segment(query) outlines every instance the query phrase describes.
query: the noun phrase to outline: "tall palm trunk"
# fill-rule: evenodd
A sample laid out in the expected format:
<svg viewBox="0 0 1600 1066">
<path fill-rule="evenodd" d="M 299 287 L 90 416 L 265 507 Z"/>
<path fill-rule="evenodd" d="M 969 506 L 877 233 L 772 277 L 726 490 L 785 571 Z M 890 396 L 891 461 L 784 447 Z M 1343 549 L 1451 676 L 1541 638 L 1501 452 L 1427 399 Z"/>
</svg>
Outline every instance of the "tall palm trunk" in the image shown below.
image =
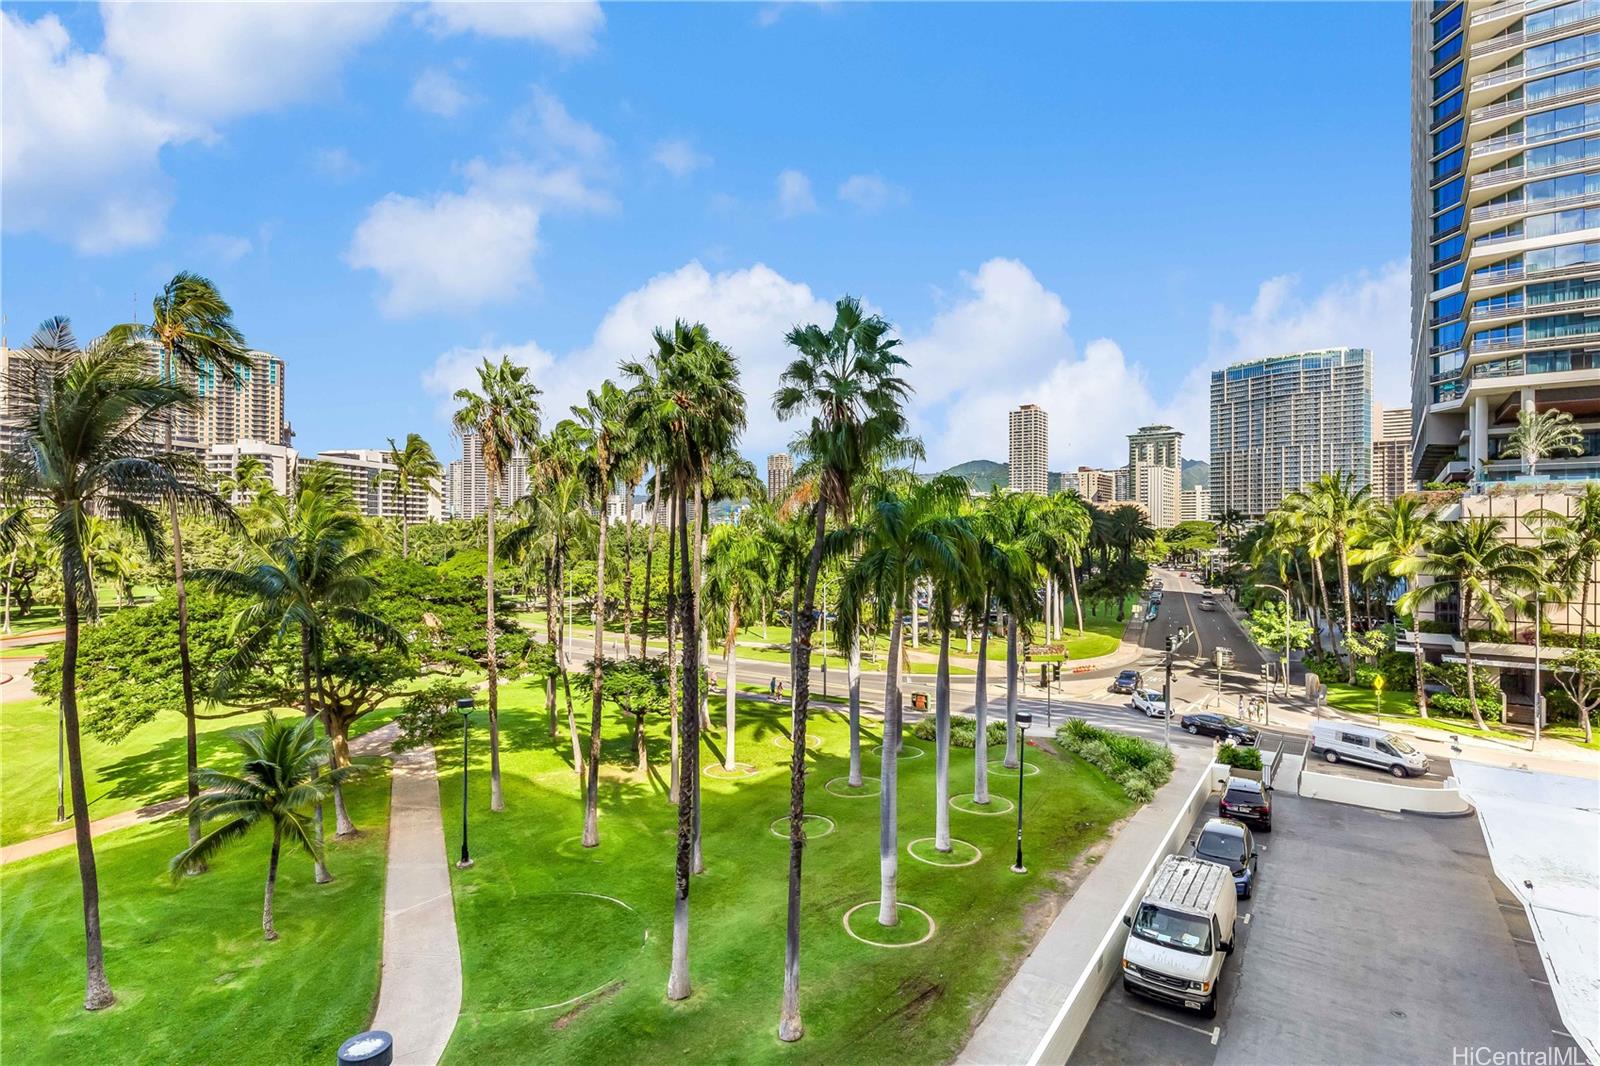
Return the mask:
<svg viewBox="0 0 1600 1066">
<path fill-rule="evenodd" d="M 603 696 L 602 692 L 605 610 L 605 586 L 608 521 L 605 511 L 604 492 L 600 501 L 600 518 L 598 534 L 596 588 L 594 603 L 594 644 L 592 668 L 592 693 L 589 768 L 586 792 L 584 827 L 582 843 L 584 847 L 594 847 L 599 845 L 598 822 L 598 780 L 601 752 L 601 739 Z M 602 465 L 602 484 L 605 479 Z"/>
<path fill-rule="evenodd" d="M 556 622 L 557 614 L 555 603 L 556 587 L 554 553 L 545 559 L 544 571 L 545 577 L 546 641 L 551 653 L 551 666 L 544 679 L 545 706 L 547 712 L 549 736 L 554 739 L 558 734 L 558 721 L 556 683 L 560 650 L 558 643 Z"/>
<path fill-rule="evenodd" d="M 349 765 L 347 729 L 343 722 L 335 718 L 328 693 L 320 646 L 314 650 L 314 661 L 317 690 L 322 707 L 321 718 L 325 734 L 329 739 L 331 754 L 330 767 L 337 768 Z M 349 814 L 340 783 L 336 779 L 331 786 L 336 818 L 336 837 L 346 838 L 355 835 L 357 831 Z"/>
<path fill-rule="evenodd" d="M 1072 600 L 1075 613 L 1077 630 L 1080 637 L 1084 635 L 1084 625 L 1082 607 L 1080 599 L 1075 564 L 1070 564 L 1068 570 Z"/>
<path fill-rule="evenodd" d="M 623 598 L 623 643 L 624 657 L 632 657 L 632 530 L 631 509 L 635 485 L 629 481 L 625 486 L 625 500 L 623 520 L 624 528 L 624 564 L 622 588 Z"/>
<path fill-rule="evenodd" d="M 323 847 L 324 837 L 324 813 L 320 793 L 313 807 L 313 831 L 318 853 L 314 860 L 314 879 L 316 883 L 327 883 L 333 879 L 327 868 Z M 303 713 L 308 718 L 317 718 L 312 693 L 312 661 L 309 634 L 302 630 L 301 645 Z M 319 776 L 319 766 L 313 761 L 310 777 L 314 782 Z"/>
<path fill-rule="evenodd" d="M 498 696 L 498 670 L 496 644 L 495 603 L 495 572 L 494 568 L 496 545 L 495 513 L 497 508 L 499 471 L 496 463 L 495 468 L 489 471 L 489 505 L 487 515 L 486 582 L 486 625 L 488 716 L 490 739 L 491 799 L 491 812 L 502 812 L 505 808 L 501 777 L 499 749 Z"/>
<path fill-rule="evenodd" d="M 1348 639 L 1353 630 L 1352 602 L 1350 590 L 1350 578 L 1347 547 L 1342 537 L 1337 543 L 1337 554 L 1339 566 L 1342 604 L 1344 617 L 1344 631 L 1343 635 L 1347 649 L 1346 661 L 1347 669 L 1347 682 L 1354 685 L 1356 667 L 1355 656 L 1348 653 Z"/>
<path fill-rule="evenodd" d="M 988 699 L 987 676 L 987 647 L 989 640 L 989 626 L 990 598 L 986 590 L 981 624 L 975 681 L 975 706 L 974 782 L 973 803 L 979 805 L 987 805 L 990 801 L 988 789 L 987 756 L 987 711 Z"/>
<path fill-rule="evenodd" d="M 278 935 L 275 929 L 273 908 L 275 889 L 280 856 L 282 829 L 281 824 L 274 819 L 272 844 L 270 850 L 269 863 L 264 892 L 262 920 L 264 939 L 268 941 L 276 940 Z"/>
<path fill-rule="evenodd" d="M 789 825 L 790 855 L 787 892 L 784 984 L 779 1034 L 781 1040 L 796 1041 L 804 1034 L 799 1002 L 800 934 L 803 851 L 805 840 L 804 817 L 806 742 L 809 707 L 809 678 L 813 609 L 826 525 L 826 502 L 820 496 L 814 505 L 815 533 L 807 567 L 802 613 L 791 618 L 791 635 L 796 654 L 790 773 L 790 796 Z"/>
<path fill-rule="evenodd" d="M 667 992 L 668 1000 L 682 1000 L 691 994 L 688 948 L 689 926 L 689 900 L 695 833 L 694 784 L 698 777 L 699 725 L 699 672 L 698 649 L 693 638 L 698 629 L 692 583 L 689 537 L 684 486 L 676 489 L 679 517 L 677 541 L 681 554 L 678 564 L 684 594 L 679 597 L 684 664 L 680 713 L 680 726 L 683 736 L 681 759 L 675 875 L 675 891 L 670 971 Z"/>
<path fill-rule="evenodd" d="M 1463 643 L 1463 654 L 1467 675 L 1469 705 L 1476 727 L 1485 730 L 1486 724 L 1478 704 L 1475 673 L 1472 656 L 1471 627 L 1472 592 L 1464 587 L 1461 594 L 1461 604 L 1460 625 Z"/>
<path fill-rule="evenodd" d="M 702 483 L 697 480 L 694 487 L 695 545 L 692 563 L 691 609 L 696 623 L 694 628 L 685 630 L 686 664 L 690 634 L 697 634 L 699 645 L 696 658 L 696 670 L 703 661 L 709 666 L 709 643 L 702 613 L 702 581 L 705 529 L 707 517 Z M 693 800 L 693 824 L 692 865 L 694 874 L 701 874 L 705 872 L 701 835 L 701 782 L 698 770 L 699 750 L 695 754 L 696 772 L 685 779 Z M 698 718 L 696 732 L 709 731 L 709 684 L 701 686 L 697 675 L 696 681 Z"/>
<path fill-rule="evenodd" d="M 892 605 L 893 615 L 886 679 L 883 738 L 881 746 L 880 837 L 880 898 L 879 923 L 884 926 L 898 925 L 897 884 L 897 757 L 901 732 L 899 673 L 903 634 L 902 605 L 900 596 Z"/>
<path fill-rule="evenodd" d="M 943 623 L 940 630 L 940 645 L 935 692 L 936 770 L 936 816 L 935 849 L 941 852 L 949 852 L 951 848 L 949 825 L 949 767 L 950 721 L 949 627 Z"/>
<path fill-rule="evenodd" d="M 402 528 L 402 555 L 403 559 L 409 559 L 409 545 L 408 540 L 409 524 L 404 507 L 404 497 L 402 497 L 402 503 L 400 519 Z"/>
<path fill-rule="evenodd" d="M 676 572 L 677 540 L 675 529 L 680 516 L 675 494 L 669 499 L 667 587 L 665 591 L 666 603 L 666 643 L 669 707 L 676 708 L 679 700 L 680 676 L 676 655 L 676 640 L 679 622 Z M 676 805 L 680 799 L 680 753 L 679 716 L 670 712 L 670 769 L 669 800 Z"/>
<path fill-rule="evenodd" d="M 17 553 L 14 549 L 9 555 L 5 588 L 4 612 L 3 625 L 0 625 L 0 631 L 8 635 L 12 632 L 11 617 L 11 607 L 14 576 L 17 559 Z"/>
<path fill-rule="evenodd" d="M 1007 612 L 1007 642 L 1006 657 L 1007 679 L 1006 702 L 1006 746 L 1003 766 L 1008 769 L 1018 768 L 1018 756 L 1016 726 L 1017 693 L 1019 664 L 1017 652 L 1018 632 L 1017 620 L 1014 613 Z"/>
<path fill-rule="evenodd" d="M 1330 600 L 1326 585 L 1323 563 L 1321 557 L 1313 557 L 1313 566 L 1316 590 L 1320 595 L 1322 616 L 1327 626 L 1329 639 L 1335 652 L 1337 651 L 1337 643 L 1333 633 L 1334 624 Z M 1323 646 L 1322 636 L 1320 627 L 1314 627 L 1317 631 L 1317 642 L 1320 650 Z"/>
<path fill-rule="evenodd" d="M 557 663 L 564 698 L 569 735 L 573 756 L 573 769 L 580 782 L 580 790 L 584 779 L 585 762 L 582 752 L 571 693 L 570 678 L 567 656 L 568 633 L 564 611 L 558 620 L 558 635 L 559 645 Z M 564 589 L 565 569 L 564 545 L 558 540 L 557 559 L 558 579 Z"/>
<path fill-rule="evenodd" d="M 63 613 L 65 628 L 61 674 L 61 708 L 68 759 L 74 837 L 79 869 L 85 937 L 86 980 L 84 1006 L 86 1010 L 99 1010 L 110 1006 L 116 1001 L 105 972 L 103 940 L 100 921 L 98 875 L 91 839 L 90 815 L 85 785 L 76 694 L 76 671 L 79 642 L 79 624 L 76 585 L 70 564 L 63 561 Z"/>
<path fill-rule="evenodd" d="M 1425 655 L 1420 640 L 1415 639 L 1418 634 L 1413 634 L 1413 644 L 1415 663 L 1415 692 L 1420 715 L 1425 719 L 1429 717 L 1425 683 L 1425 670 L 1426 664 Z"/>
<path fill-rule="evenodd" d="M 657 517 L 659 513 L 660 493 L 660 474 L 658 470 L 652 486 L 652 505 L 646 549 L 646 567 L 639 634 L 640 655 L 648 658 L 648 631 L 649 625 Z M 668 609 L 670 626 L 670 614 L 671 608 L 669 603 Z"/>
<path fill-rule="evenodd" d="M 193 669 L 189 643 L 187 597 L 183 557 L 183 541 L 177 501 L 174 497 L 169 503 L 169 516 L 172 528 L 175 603 L 177 615 L 179 664 L 185 723 L 185 757 L 187 797 L 189 801 L 188 834 L 190 847 L 199 840 L 200 831 L 198 807 L 194 802 L 198 795 L 196 776 L 198 765 Z M 165 431 L 165 444 L 168 451 L 172 449 L 172 427 L 169 419 Z M 190 874 L 199 874 L 207 871 L 204 863 L 193 863 L 186 872 Z"/>
<path fill-rule="evenodd" d="M 738 625 L 738 614 L 731 596 L 728 607 L 727 634 L 725 645 L 725 769 L 731 773 L 736 765 L 736 708 L 737 674 L 736 640 Z"/>
<path fill-rule="evenodd" d="M 849 696 L 849 717 L 850 723 L 848 784 L 852 787 L 861 787 L 863 783 L 861 768 L 860 733 L 861 711 L 860 685 L 861 679 L 860 660 L 861 656 L 859 627 L 851 635 L 847 673 Z"/>
</svg>

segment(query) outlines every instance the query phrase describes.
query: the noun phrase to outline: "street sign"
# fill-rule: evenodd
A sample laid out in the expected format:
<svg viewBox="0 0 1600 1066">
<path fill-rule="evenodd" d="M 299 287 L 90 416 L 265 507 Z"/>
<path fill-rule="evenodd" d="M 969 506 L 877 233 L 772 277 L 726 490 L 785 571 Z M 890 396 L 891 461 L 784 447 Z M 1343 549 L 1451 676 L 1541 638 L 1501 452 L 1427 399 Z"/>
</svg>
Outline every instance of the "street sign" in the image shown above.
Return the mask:
<svg viewBox="0 0 1600 1066">
<path fill-rule="evenodd" d="M 1231 648 L 1225 646 L 1217 647 L 1215 654 L 1216 658 L 1216 664 L 1220 670 L 1233 667 L 1235 663 L 1235 657 Z"/>
</svg>

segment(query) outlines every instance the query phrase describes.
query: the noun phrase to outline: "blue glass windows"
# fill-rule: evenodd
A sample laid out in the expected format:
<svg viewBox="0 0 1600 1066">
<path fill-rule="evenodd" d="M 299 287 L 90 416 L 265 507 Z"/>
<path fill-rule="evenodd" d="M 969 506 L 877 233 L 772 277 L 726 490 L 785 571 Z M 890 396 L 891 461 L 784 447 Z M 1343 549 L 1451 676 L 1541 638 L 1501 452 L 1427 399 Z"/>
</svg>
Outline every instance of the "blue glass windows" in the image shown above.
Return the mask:
<svg viewBox="0 0 1600 1066">
<path fill-rule="evenodd" d="M 1432 141 L 1434 154 L 1454 148 L 1460 144 L 1462 139 L 1463 123 L 1459 119 L 1444 128 L 1433 134 Z M 1596 113 L 1600 113 L 1599 107 Z"/>
<path fill-rule="evenodd" d="M 1432 168 L 1432 178 L 1436 180 L 1459 173 L 1462 168 L 1463 154 L 1462 149 L 1456 149 L 1433 163 Z"/>
</svg>

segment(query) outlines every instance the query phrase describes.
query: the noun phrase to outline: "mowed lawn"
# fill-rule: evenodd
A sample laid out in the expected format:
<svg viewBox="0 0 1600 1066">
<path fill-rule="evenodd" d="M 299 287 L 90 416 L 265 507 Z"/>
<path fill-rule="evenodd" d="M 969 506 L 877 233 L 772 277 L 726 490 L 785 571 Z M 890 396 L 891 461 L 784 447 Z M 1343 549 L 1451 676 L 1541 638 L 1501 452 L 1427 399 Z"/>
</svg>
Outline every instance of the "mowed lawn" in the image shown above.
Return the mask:
<svg viewBox="0 0 1600 1066">
<path fill-rule="evenodd" d="M 951 812 L 952 834 L 983 850 L 976 865 L 939 869 L 908 856 L 907 845 L 934 832 L 933 744 L 907 737 L 900 779 L 900 900 L 926 910 L 936 924 L 930 939 L 918 946 L 876 947 L 852 939 L 841 922 L 848 908 L 877 898 L 879 799 L 833 796 L 823 786 L 847 771 L 847 722 L 836 709 L 813 715 L 810 733 L 821 741 L 808 778 L 807 810 L 833 821 L 814 823 L 805 853 L 802 988 L 806 1037 L 790 1046 L 775 1038 L 781 998 L 788 844 L 770 825 L 787 814 L 788 709 L 741 700 L 736 757 L 756 772 L 736 780 L 704 779 L 703 841 L 708 873 L 694 878 L 690 896 L 692 997 L 676 1004 L 664 999 L 671 944 L 675 810 L 666 800 L 667 740 L 663 721 L 649 727 L 651 773 L 638 774 L 626 725 L 607 711 L 598 849 L 581 848 L 582 806 L 563 714 L 559 737 L 549 737 L 540 693 L 516 683 L 504 691 L 502 725 L 506 812 L 489 815 L 486 732 L 478 714 L 470 780 L 474 869 L 452 872 L 465 975 L 464 1009 L 445 1059 L 449 1063 L 726 1062 L 802 1061 L 835 1063 L 938 1062 L 952 1057 L 1052 913 L 1062 871 L 1131 807 L 1118 788 L 1078 759 L 1030 747 L 1025 809 L 1028 874 L 1012 874 L 1015 812 L 991 816 Z M 460 846 L 460 751 L 450 744 L 439 753 L 448 850 Z M 952 791 L 971 795 L 972 751 L 952 749 Z M 704 763 L 717 764 L 724 747 L 721 699 L 710 704 L 719 729 L 704 746 Z M 991 777 L 996 809 L 1015 799 L 1017 776 L 996 771 Z M 864 772 L 876 778 L 878 722 L 867 723 Z M 921 936 L 920 918 L 904 912 L 904 926 L 880 939 L 903 941 Z M 876 939 L 875 906 L 856 914 L 855 931 Z"/>
<path fill-rule="evenodd" d="M 332 884 L 314 885 L 310 862 L 302 853 L 286 853 L 280 869 L 275 911 L 280 940 L 266 944 L 260 930 L 262 891 L 271 833 L 263 826 L 219 857 L 208 874 L 173 885 L 166 876 L 167 861 L 186 844 L 183 824 L 170 819 L 109 834 L 96 841 L 108 975 L 119 1002 L 93 1015 L 83 1011 L 84 948 L 78 872 L 72 847 L 0 867 L 0 985 L 0 1059 L 7 1063 L 218 1063 L 222 1062 L 305 1063 L 330 1061 L 340 1041 L 365 1027 L 376 1000 L 379 978 L 389 782 L 382 764 L 346 788 L 352 814 L 362 833 L 348 842 L 332 842 L 332 805 L 326 812 Z M 218 764 L 237 769 L 237 755 Z"/>
</svg>

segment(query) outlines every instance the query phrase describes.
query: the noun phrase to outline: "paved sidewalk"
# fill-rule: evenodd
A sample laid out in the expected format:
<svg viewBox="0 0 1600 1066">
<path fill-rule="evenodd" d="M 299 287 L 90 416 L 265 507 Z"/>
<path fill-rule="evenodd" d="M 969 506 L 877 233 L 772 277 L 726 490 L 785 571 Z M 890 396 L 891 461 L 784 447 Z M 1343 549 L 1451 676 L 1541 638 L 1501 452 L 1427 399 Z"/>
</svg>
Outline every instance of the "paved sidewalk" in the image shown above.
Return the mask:
<svg viewBox="0 0 1600 1066">
<path fill-rule="evenodd" d="M 188 801 L 184 795 L 151 805 L 92 820 L 90 824 L 90 838 L 97 838 L 109 833 L 162 818 L 182 809 Z M 45 835 L 14 843 L 0 849 L 0 866 L 75 845 L 75 834 L 69 823 L 67 828 Z M 388 755 L 399 730 L 398 725 L 392 722 L 351 741 L 351 756 Z"/>
<path fill-rule="evenodd" d="M 379 1001 L 371 1028 L 387 1031 L 393 1037 L 394 1061 L 399 1066 L 432 1066 L 440 1059 L 451 1037 L 460 1009 L 462 989 L 461 963 L 433 748 L 423 747 L 396 756 L 393 763 L 391 812 L 385 896 L 384 943 Z"/>
<path fill-rule="evenodd" d="M 1094 959 L 1108 927 L 1117 920 L 1122 907 L 1150 862 L 1151 853 L 1172 827 L 1172 823 L 1211 764 L 1209 747 L 1175 748 L 1179 760 L 1173 778 L 1156 797 L 1123 825 L 1103 857 L 1078 887 L 985 1016 L 955 1062 L 977 1066 L 1025 1063 L 1045 1034 L 1085 967 Z"/>
</svg>

